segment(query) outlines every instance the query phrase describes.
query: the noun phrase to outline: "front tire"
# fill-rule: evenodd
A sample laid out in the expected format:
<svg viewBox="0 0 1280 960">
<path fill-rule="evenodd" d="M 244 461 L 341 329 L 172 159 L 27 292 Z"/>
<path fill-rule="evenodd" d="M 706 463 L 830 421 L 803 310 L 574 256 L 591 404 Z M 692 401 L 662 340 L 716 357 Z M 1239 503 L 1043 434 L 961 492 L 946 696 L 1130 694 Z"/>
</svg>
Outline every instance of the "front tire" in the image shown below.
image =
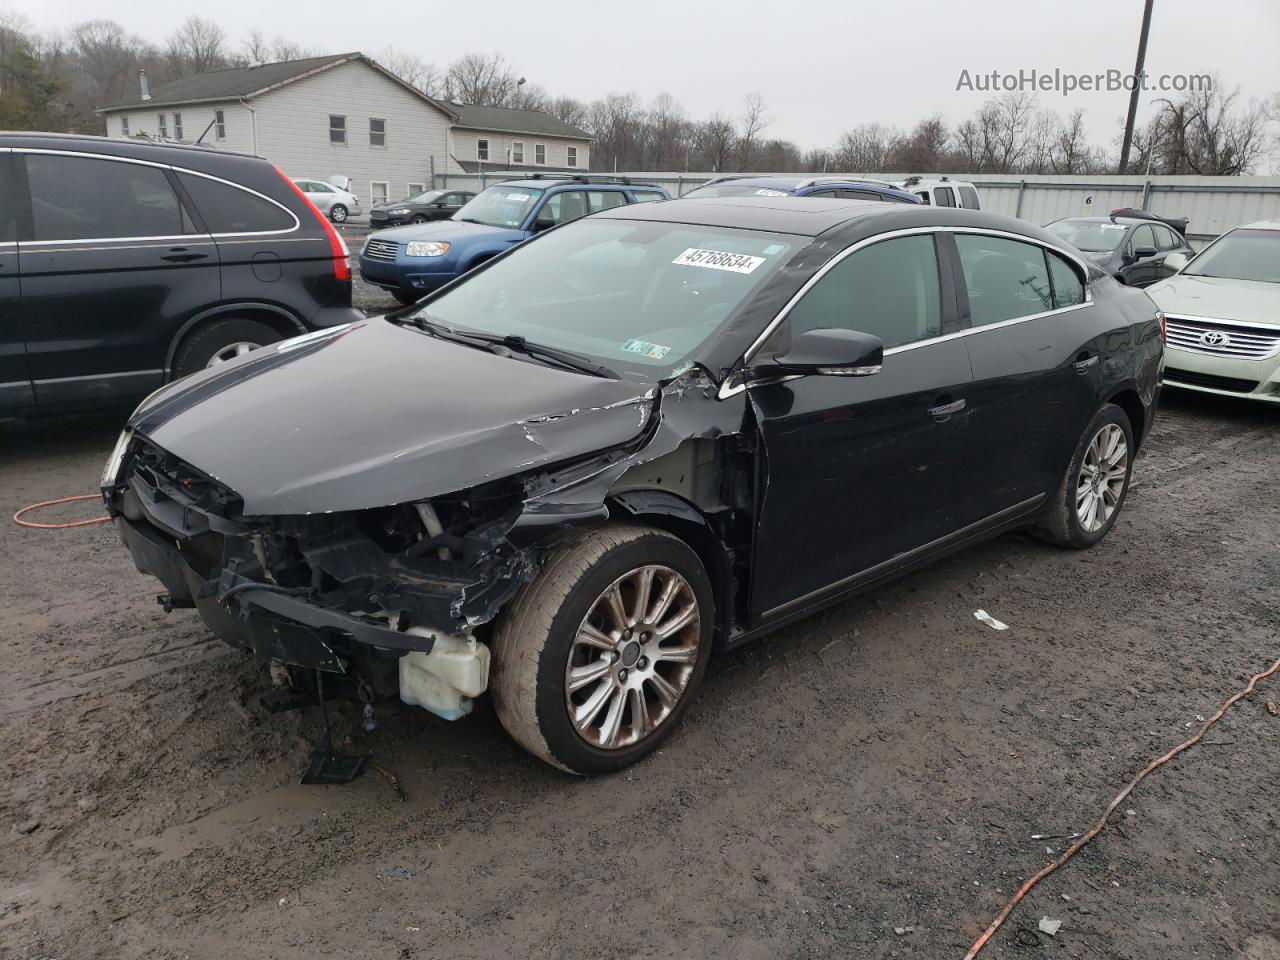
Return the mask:
<svg viewBox="0 0 1280 960">
<path fill-rule="evenodd" d="M 283 338 L 274 328 L 258 321 L 243 319 L 226 319 L 216 321 L 198 330 L 183 341 L 175 356 L 173 368 L 173 379 L 179 379 L 203 369 L 214 367 L 266 345 L 277 342 Z"/>
<path fill-rule="evenodd" d="M 330 219 L 335 223 L 344 223 L 348 218 L 348 208 L 344 205 L 340 203 L 335 203 L 330 210 Z"/>
<path fill-rule="evenodd" d="M 1132 427 L 1127 414 L 1115 404 L 1107 404 L 1093 418 L 1083 433 L 1051 505 L 1033 529 L 1042 538 L 1059 545 L 1079 549 L 1091 547 L 1102 539 L 1114 525 L 1127 495 L 1136 451 Z"/>
<path fill-rule="evenodd" d="M 715 605 L 709 579 L 698 556 L 676 537 L 654 528 L 610 525 L 580 533 L 551 550 L 537 579 L 523 588 L 500 618 L 494 637 L 494 676 L 491 688 L 498 717 L 514 739 L 539 758 L 566 771 L 582 775 L 605 774 L 628 766 L 654 750 L 673 730 L 697 692 L 710 655 Z"/>
<path fill-rule="evenodd" d="M 420 225 L 429 222 L 427 216 L 418 213 L 411 218 L 410 223 L 414 225 Z"/>
</svg>

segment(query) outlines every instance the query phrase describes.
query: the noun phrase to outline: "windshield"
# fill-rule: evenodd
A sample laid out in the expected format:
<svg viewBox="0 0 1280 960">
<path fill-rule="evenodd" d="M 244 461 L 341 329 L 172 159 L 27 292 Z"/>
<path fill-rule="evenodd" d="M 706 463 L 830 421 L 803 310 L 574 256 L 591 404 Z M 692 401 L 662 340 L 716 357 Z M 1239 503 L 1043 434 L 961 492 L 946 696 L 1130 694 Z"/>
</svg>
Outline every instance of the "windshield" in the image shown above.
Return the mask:
<svg viewBox="0 0 1280 960">
<path fill-rule="evenodd" d="M 432 203 L 439 199 L 445 192 L 441 190 L 429 190 L 409 197 L 403 202 L 410 203 Z"/>
<path fill-rule="evenodd" d="M 707 198 L 757 196 L 774 197 L 790 196 L 794 189 L 790 186 L 763 186 L 759 184 L 747 184 L 731 181 L 714 184 L 698 187 L 683 196 L 687 198 Z"/>
<path fill-rule="evenodd" d="M 1280 230 L 1237 229 L 1231 231 L 1207 248 L 1183 270 L 1185 275 L 1234 279 L 1276 283 L 1280 281 Z"/>
<path fill-rule="evenodd" d="M 1101 253 L 1114 251 L 1120 245 L 1128 228 L 1125 224 L 1084 220 L 1061 220 L 1048 225 L 1046 229 L 1083 252 Z"/>
<path fill-rule="evenodd" d="M 530 342 L 599 358 L 608 367 L 651 380 L 675 369 L 721 328 L 734 310 L 788 258 L 797 239 L 762 232 L 667 223 L 589 218 L 551 231 L 422 305 L 414 314 L 461 331 L 481 331 L 499 336 L 521 336 Z"/>
<path fill-rule="evenodd" d="M 499 185 L 484 190 L 461 208 L 453 218 L 457 220 L 469 220 L 496 227 L 517 228 L 521 226 L 534 206 L 542 195 L 543 190 L 505 185 Z"/>
</svg>

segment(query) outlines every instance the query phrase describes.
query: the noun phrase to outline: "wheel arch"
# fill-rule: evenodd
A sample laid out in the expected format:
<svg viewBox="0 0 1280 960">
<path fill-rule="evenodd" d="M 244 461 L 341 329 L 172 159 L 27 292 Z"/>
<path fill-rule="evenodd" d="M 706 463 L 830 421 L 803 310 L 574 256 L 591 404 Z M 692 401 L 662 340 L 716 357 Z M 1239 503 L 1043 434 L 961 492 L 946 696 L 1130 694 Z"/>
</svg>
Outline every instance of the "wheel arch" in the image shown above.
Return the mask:
<svg viewBox="0 0 1280 960">
<path fill-rule="evenodd" d="M 164 366 L 164 377 L 167 383 L 172 374 L 174 360 L 183 342 L 198 330 L 214 321 L 228 319 L 245 319 L 263 322 L 287 338 L 308 332 L 306 326 L 296 315 L 284 308 L 273 304 L 258 302 L 237 302 L 220 304 L 199 313 L 186 321 L 172 338 L 166 354 Z"/>
<path fill-rule="evenodd" d="M 612 520 L 642 523 L 672 534 L 694 551 L 702 563 L 711 582 L 716 607 L 713 638 L 716 646 L 722 646 L 727 639 L 735 606 L 733 568 L 731 558 L 705 514 L 694 504 L 666 490 L 633 489 L 609 496 L 607 503 Z"/>
<path fill-rule="evenodd" d="M 1135 447 L 1140 447 L 1144 437 L 1146 426 L 1147 412 L 1138 391 L 1134 386 L 1130 385 L 1115 391 L 1108 397 L 1106 402 L 1120 407 L 1127 414 L 1134 437 Z"/>
</svg>

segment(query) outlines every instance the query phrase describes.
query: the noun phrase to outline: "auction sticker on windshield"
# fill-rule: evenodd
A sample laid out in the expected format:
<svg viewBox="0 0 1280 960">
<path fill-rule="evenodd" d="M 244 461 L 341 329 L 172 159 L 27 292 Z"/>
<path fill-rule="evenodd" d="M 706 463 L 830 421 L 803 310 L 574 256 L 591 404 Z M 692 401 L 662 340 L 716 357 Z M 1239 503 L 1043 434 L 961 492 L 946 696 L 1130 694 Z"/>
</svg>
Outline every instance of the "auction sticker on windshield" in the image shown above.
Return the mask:
<svg viewBox="0 0 1280 960">
<path fill-rule="evenodd" d="M 766 188 L 755 190 L 755 196 L 774 197 L 780 197 L 789 196 L 789 192 Z"/>
<path fill-rule="evenodd" d="M 747 274 L 751 273 L 766 261 L 764 257 L 729 253 L 713 250 L 689 248 L 674 259 L 672 264 L 695 266 Z"/>
<path fill-rule="evenodd" d="M 526 193 L 509 193 L 505 196 L 507 200 L 516 201 L 526 201 L 530 199 L 530 195 Z"/>
<path fill-rule="evenodd" d="M 665 345 L 655 344 L 636 339 L 632 339 L 625 342 L 621 348 L 623 352 L 638 354 L 651 359 L 663 359 L 669 353 L 671 348 Z"/>
</svg>

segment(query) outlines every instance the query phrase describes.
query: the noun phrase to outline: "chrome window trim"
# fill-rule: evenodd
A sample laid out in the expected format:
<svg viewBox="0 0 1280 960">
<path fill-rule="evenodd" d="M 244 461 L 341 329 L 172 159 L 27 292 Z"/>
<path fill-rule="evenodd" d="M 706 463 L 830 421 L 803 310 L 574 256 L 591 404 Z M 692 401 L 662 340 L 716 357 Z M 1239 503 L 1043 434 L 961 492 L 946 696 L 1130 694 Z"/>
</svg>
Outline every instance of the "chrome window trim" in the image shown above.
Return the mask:
<svg viewBox="0 0 1280 960">
<path fill-rule="evenodd" d="M 1092 306 L 1093 300 L 1088 268 L 1080 258 L 1068 251 L 1040 239 L 994 228 L 934 225 L 890 231 L 866 238 L 842 250 L 821 267 L 786 303 L 744 353 L 740 363 L 745 365 L 785 320 L 795 305 L 832 269 L 849 256 L 875 243 L 905 236 L 940 233 L 984 235 L 1028 243 L 1057 254 L 1076 266 L 1083 284 L 1085 300 L 1081 303 L 964 329 L 885 349 L 886 357 L 921 347 L 995 329 L 1071 312 Z M 719 399 L 726 399 L 746 389 L 748 384 L 735 381 L 737 376 L 730 376 L 723 382 L 717 395 Z"/>
<path fill-rule="evenodd" d="M 77 157 L 146 166 L 201 177 L 253 195 L 284 211 L 293 221 L 293 227 L 280 230 L 168 235 L 139 237 L 135 236 L 114 238 L 83 238 L 64 240 L 38 241 L 21 241 L 24 247 L 59 246 L 74 243 L 119 243 L 129 241 L 167 241 L 209 236 L 215 238 L 277 236 L 295 232 L 301 228 L 301 222 L 295 213 L 277 201 L 253 189 L 217 176 L 183 167 L 158 162 L 91 152 L 18 147 L 9 149 L 14 153 Z"/>
</svg>

